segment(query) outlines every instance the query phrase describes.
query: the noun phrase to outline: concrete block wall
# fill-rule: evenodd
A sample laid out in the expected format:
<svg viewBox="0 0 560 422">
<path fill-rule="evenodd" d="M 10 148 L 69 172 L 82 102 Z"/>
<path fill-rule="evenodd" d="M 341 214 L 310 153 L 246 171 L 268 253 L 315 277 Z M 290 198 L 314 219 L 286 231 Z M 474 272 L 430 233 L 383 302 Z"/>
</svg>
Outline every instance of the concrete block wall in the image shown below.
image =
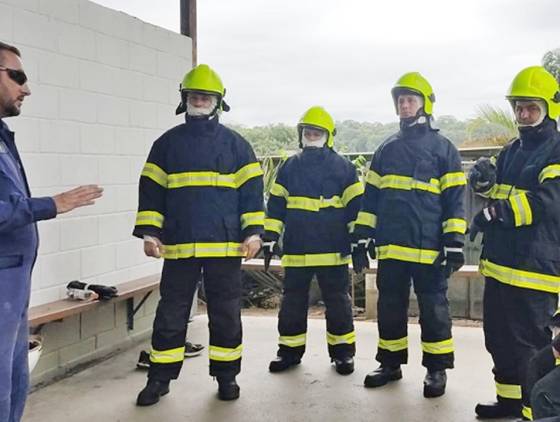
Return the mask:
<svg viewBox="0 0 560 422">
<path fill-rule="evenodd" d="M 146 301 L 134 318 L 134 330 L 127 330 L 127 310 L 126 301 L 105 303 L 90 311 L 60 321 L 47 324 L 41 331 L 44 341 L 44 348 L 39 361 L 32 374 L 32 381 L 33 385 L 49 381 L 56 377 L 63 376 L 80 365 L 102 358 L 131 346 L 147 338 L 151 332 L 153 319 L 159 296 L 156 290 Z M 136 304 L 141 300 L 141 296 L 133 298 Z M 133 369 L 135 362 L 131 362 L 131 369 Z"/>
<path fill-rule="evenodd" d="M 49 196 L 83 184 L 97 183 L 105 188 L 104 197 L 96 204 L 39 224 L 40 251 L 33 277 L 31 306 L 58 300 L 65 295 L 65 285 L 73 279 L 114 285 L 160 271 L 161 263 L 143 256 L 142 242 L 131 237 L 137 203 L 137 183 L 150 146 L 164 131 L 182 121 L 174 113 L 178 100 L 178 85 L 185 72 L 192 67 L 192 42 L 188 38 L 86 0 L 0 0 L 0 39 L 21 49 L 25 69 L 29 77 L 32 95 L 25 99 L 21 116 L 6 120 L 16 137 L 34 196 Z M 154 294 L 137 315 L 134 331 L 126 330 L 126 302 L 102 305 L 93 311 L 44 326 L 41 332 L 45 339 L 45 351 L 33 375 L 33 382 L 46 381 L 80 364 L 103 356 L 149 335 L 158 294 Z"/>
<path fill-rule="evenodd" d="M 184 74 L 191 66 L 191 39 L 143 22 L 135 18 L 85 0 L 0 0 L 0 40 L 16 45 L 22 52 L 25 69 L 29 76 L 32 95 L 25 100 L 21 117 L 5 119 L 16 135 L 34 196 L 52 195 L 81 184 L 97 183 L 105 187 L 105 195 L 97 204 L 39 224 L 41 242 L 39 258 L 33 276 L 32 305 L 46 303 L 63 297 L 65 284 L 72 279 L 111 284 L 116 284 L 159 271 L 161 264 L 143 257 L 141 242 L 131 238 L 137 203 L 137 181 L 151 144 L 162 132 L 181 121 L 173 114 L 178 101 L 178 85 Z"/>
</svg>

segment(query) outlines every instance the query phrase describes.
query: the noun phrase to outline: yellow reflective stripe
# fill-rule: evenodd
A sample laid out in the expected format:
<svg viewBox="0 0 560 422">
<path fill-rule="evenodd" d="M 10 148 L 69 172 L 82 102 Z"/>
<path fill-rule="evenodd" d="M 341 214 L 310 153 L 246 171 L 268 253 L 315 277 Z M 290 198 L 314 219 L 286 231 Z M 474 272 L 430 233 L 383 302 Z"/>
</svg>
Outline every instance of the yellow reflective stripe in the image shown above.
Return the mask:
<svg viewBox="0 0 560 422">
<path fill-rule="evenodd" d="M 531 208 L 525 193 L 521 193 L 508 198 L 511 205 L 514 216 L 514 223 L 516 227 L 527 225 L 531 225 L 533 220 Z"/>
<path fill-rule="evenodd" d="M 263 173 L 259 163 L 252 163 L 245 166 L 233 174 L 223 174 L 213 171 L 197 171 L 173 173 L 168 175 L 155 165 L 151 163 L 147 163 L 141 175 L 149 177 L 164 187 L 172 188 L 195 187 L 223 187 L 235 189 L 240 187 L 251 178 L 261 176 Z"/>
<path fill-rule="evenodd" d="M 235 178 L 233 174 L 221 174 L 217 172 L 207 171 L 199 171 L 195 172 L 187 172 L 168 174 L 168 188 L 197 187 L 219 187 L 236 188 Z"/>
<path fill-rule="evenodd" d="M 555 361 L 555 366 L 559 366 L 560 364 L 560 358 L 556 358 Z"/>
<path fill-rule="evenodd" d="M 422 341 L 422 348 L 423 352 L 430 354 L 444 354 L 453 353 L 454 349 L 453 340 L 451 339 L 441 341 L 437 342 L 426 342 Z"/>
<path fill-rule="evenodd" d="M 433 264 L 439 253 L 439 251 L 435 250 L 420 249 L 389 244 L 377 247 L 377 256 L 378 260 L 389 259 L 394 259 L 409 262 L 428 264 Z"/>
<path fill-rule="evenodd" d="M 358 196 L 362 195 L 364 192 L 364 185 L 360 182 L 356 182 L 345 189 L 342 195 L 342 203 L 346 206 L 347 206 L 349 202 Z"/>
<path fill-rule="evenodd" d="M 420 181 L 408 176 L 392 175 L 386 175 L 381 177 L 380 183 L 378 187 L 381 189 L 419 190 L 427 191 L 436 194 L 440 194 L 441 192 L 438 179 L 433 178 L 428 182 Z"/>
<path fill-rule="evenodd" d="M 369 213 L 364 211 L 360 211 L 357 218 L 354 224 L 358 224 L 374 228 L 376 227 L 377 217 L 375 214 Z"/>
<path fill-rule="evenodd" d="M 485 195 L 492 199 L 508 199 L 511 195 L 515 195 L 521 193 L 526 193 L 528 190 L 521 189 L 511 185 L 505 184 L 495 184 L 490 190 L 488 194 Z"/>
<path fill-rule="evenodd" d="M 408 340 L 407 336 L 402 338 L 393 340 L 388 340 L 380 338 L 379 337 L 378 346 L 379 349 L 387 350 L 391 352 L 395 352 L 407 349 L 408 345 Z"/>
<path fill-rule="evenodd" d="M 560 277 L 544 274 L 520 270 L 496 264 L 484 259 L 480 261 L 480 271 L 482 275 L 491 277 L 503 283 L 518 287 L 554 293 L 560 292 Z"/>
<path fill-rule="evenodd" d="M 379 174 L 372 170 L 369 170 L 366 175 L 366 183 L 367 183 L 376 187 L 379 187 L 380 185 L 381 178 Z"/>
<path fill-rule="evenodd" d="M 356 221 L 354 221 L 356 220 L 352 221 L 348 223 L 347 224 L 348 231 L 349 233 L 353 233 L 355 228 Z"/>
<path fill-rule="evenodd" d="M 289 197 L 289 193 L 286 188 L 276 182 L 274 182 L 270 190 L 270 194 L 276 196 L 287 198 Z"/>
<path fill-rule="evenodd" d="M 439 183 L 441 191 L 443 191 L 449 188 L 453 187 L 466 185 L 467 183 L 465 175 L 463 172 L 451 172 L 443 175 L 440 179 Z"/>
<path fill-rule="evenodd" d="M 342 344 L 354 344 L 356 339 L 356 335 L 354 330 L 352 332 L 342 335 L 338 335 L 332 334 L 328 332 L 326 333 L 327 343 L 332 346 L 334 346 Z"/>
<path fill-rule="evenodd" d="M 210 345 L 209 348 L 209 359 L 216 361 L 229 362 L 237 360 L 241 358 L 242 350 L 244 346 L 240 345 L 235 348 L 227 348 Z"/>
<path fill-rule="evenodd" d="M 279 338 L 278 343 L 287 347 L 294 347 L 292 348 L 304 346 L 306 343 L 306 333 L 302 333 L 302 334 L 291 336 L 279 336 Z"/>
<path fill-rule="evenodd" d="M 241 243 L 231 242 L 217 242 L 213 243 L 191 243 L 168 245 L 164 245 L 164 252 L 163 257 L 166 259 L 181 259 L 195 257 L 241 257 L 245 254 L 240 250 Z"/>
<path fill-rule="evenodd" d="M 149 225 L 161 228 L 163 227 L 164 217 L 162 214 L 156 211 L 139 211 L 137 214 L 135 225 Z"/>
<path fill-rule="evenodd" d="M 512 399 L 522 399 L 521 389 L 521 385 L 511 384 L 503 384 L 496 382 L 496 391 L 497 395 L 503 398 Z"/>
<path fill-rule="evenodd" d="M 185 347 L 183 346 L 181 347 L 167 350 L 159 351 L 151 348 L 150 355 L 150 361 L 154 363 L 162 363 L 164 364 L 169 363 L 182 362 L 184 359 Z"/>
<path fill-rule="evenodd" d="M 297 209 L 315 212 L 318 212 L 320 209 L 332 207 L 337 208 L 344 208 L 344 204 L 339 196 L 334 196 L 330 198 L 325 198 L 321 197 L 317 199 L 317 198 L 289 196 L 287 199 L 287 209 Z"/>
<path fill-rule="evenodd" d="M 242 230 L 250 226 L 260 225 L 260 226 L 264 225 L 264 221 L 265 215 L 263 211 L 259 211 L 255 212 L 250 212 L 241 214 L 240 220 L 241 224 L 241 228 Z"/>
<path fill-rule="evenodd" d="M 280 234 L 282 232 L 284 224 L 283 221 L 275 219 L 270 218 L 266 218 L 264 222 L 264 229 L 268 231 L 272 231 Z"/>
<path fill-rule="evenodd" d="M 255 162 L 246 165 L 237 171 L 234 175 L 234 181 L 237 188 L 241 187 L 245 183 L 252 178 L 258 177 L 263 175 L 263 171 L 259 162 Z"/>
<path fill-rule="evenodd" d="M 450 218 L 452 219 L 445 220 L 442 224 L 443 229 L 443 233 L 447 233 L 456 232 L 461 234 L 465 234 L 467 228 L 467 224 L 466 220 L 462 219 L 454 218 Z"/>
<path fill-rule="evenodd" d="M 543 183 L 545 180 L 560 177 L 560 164 L 554 164 L 547 166 L 539 173 L 539 178 L 538 176 L 539 183 Z"/>
<path fill-rule="evenodd" d="M 163 187 L 167 189 L 168 181 L 168 177 L 167 173 L 160 168 L 160 167 L 153 163 L 147 162 L 142 170 L 141 175 L 149 178 Z"/>
<path fill-rule="evenodd" d="M 523 406 L 522 409 L 522 416 L 523 416 L 528 420 L 532 421 L 533 420 L 532 409 L 531 407 Z"/>
<path fill-rule="evenodd" d="M 283 255 L 281 259 L 281 263 L 283 267 L 301 267 L 324 266 L 346 265 L 351 261 L 349 256 L 342 256 L 338 252 L 336 253 L 309 254 L 299 255 Z"/>
</svg>

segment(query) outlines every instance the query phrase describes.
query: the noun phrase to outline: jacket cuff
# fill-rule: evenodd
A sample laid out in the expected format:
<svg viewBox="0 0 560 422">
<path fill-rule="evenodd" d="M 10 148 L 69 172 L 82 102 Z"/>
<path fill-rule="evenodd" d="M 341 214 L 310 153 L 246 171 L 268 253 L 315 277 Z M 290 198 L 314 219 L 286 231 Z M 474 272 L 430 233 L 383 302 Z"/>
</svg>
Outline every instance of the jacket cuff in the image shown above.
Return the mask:
<svg viewBox="0 0 560 422">
<path fill-rule="evenodd" d="M 133 231 L 132 235 L 137 238 L 144 239 L 144 236 L 150 236 L 155 237 L 161 240 L 161 230 L 157 228 L 153 227 L 144 227 L 136 226 Z"/>
<path fill-rule="evenodd" d="M 51 219 L 56 217 L 57 213 L 56 205 L 52 197 L 42 197 L 40 198 L 29 198 L 34 221 L 38 221 Z"/>
<path fill-rule="evenodd" d="M 263 226 L 250 226 L 242 230 L 241 237 L 243 240 L 248 238 L 253 235 L 256 235 L 260 236 L 262 235 L 264 231 Z"/>
<path fill-rule="evenodd" d="M 271 231 L 265 231 L 263 235 L 262 236 L 263 241 L 278 241 L 278 240 L 280 236 L 278 233 Z"/>
<path fill-rule="evenodd" d="M 453 247 L 463 247 L 464 245 L 464 235 L 459 233 L 453 232 L 451 233 L 447 233 L 443 234 L 443 244 L 444 246 Z"/>
</svg>

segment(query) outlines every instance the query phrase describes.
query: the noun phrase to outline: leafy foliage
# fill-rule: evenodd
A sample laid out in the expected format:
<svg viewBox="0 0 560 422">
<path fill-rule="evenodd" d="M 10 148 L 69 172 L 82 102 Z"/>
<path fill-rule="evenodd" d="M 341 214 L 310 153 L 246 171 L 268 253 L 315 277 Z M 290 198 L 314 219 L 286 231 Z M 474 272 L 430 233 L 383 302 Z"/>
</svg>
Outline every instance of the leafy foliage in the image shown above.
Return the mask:
<svg viewBox="0 0 560 422">
<path fill-rule="evenodd" d="M 466 146 L 480 146 L 503 145 L 513 138 L 517 135 L 517 126 L 514 117 L 510 112 L 500 108 L 493 107 L 489 105 L 483 105 L 479 107 L 476 118 L 471 120 L 468 125 L 469 133 L 469 139 L 463 144 Z M 473 137 L 474 132 L 479 134 Z M 481 138 L 481 132 L 483 135 Z"/>
<path fill-rule="evenodd" d="M 486 106 L 482 106 L 475 118 L 464 121 L 459 120 L 452 116 L 442 116 L 437 119 L 436 126 L 440 129 L 442 134 L 452 140 L 457 146 L 464 145 L 491 145 L 502 144 L 512 137 L 512 127 L 515 131 L 513 120 L 509 121 L 514 126 L 508 126 L 508 119 L 512 118 L 504 111 Z M 350 153 L 375 151 L 380 144 L 392 134 L 399 130 L 398 122 L 394 122 L 385 124 L 377 122 L 361 122 L 350 120 L 336 122 L 337 134 L 335 138 L 335 149 L 340 152 L 346 152 Z M 236 125 L 232 125 L 232 129 L 236 130 L 250 142 L 258 156 L 262 157 L 271 156 L 283 156 L 299 150 L 298 139 L 296 128 L 283 124 L 272 124 L 267 126 L 248 127 Z"/>
<path fill-rule="evenodd" d="M 542 61 L 543 67 L 545 67 L 557 80 L 560 84 L 560 48 L 557 48 L 546 53 L 543 57 Z"/>
</svg>

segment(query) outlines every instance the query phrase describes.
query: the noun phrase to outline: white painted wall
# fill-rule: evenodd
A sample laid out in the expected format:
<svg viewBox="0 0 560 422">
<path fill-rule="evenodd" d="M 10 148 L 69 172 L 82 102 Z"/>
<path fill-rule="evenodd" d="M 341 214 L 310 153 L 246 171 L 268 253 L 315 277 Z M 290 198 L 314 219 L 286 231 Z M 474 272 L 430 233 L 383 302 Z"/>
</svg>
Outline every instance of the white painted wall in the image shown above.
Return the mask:
<svg viewBox="0 0 560 422">
<path fill-rule="evenodd" d="M 39 224 L 41 242 L 39 258 L 33 276 L 32 305 L 45 303 L 64 297 L 66 283 L 72 279 L 107 284 L 116 284 L 159 271 L 161 263 L 144 257 L 141 242 L 131 236 L 137 203 L 137 184 L 140 172 L 152 142 L 165 130 L 181 121 L 173 114 L 178 101 L 178 85 L 184 74 L 191 66 L 191 39 L 85 0 L 0 0 L 0 40 L 16 45 L 22 52 L 25 69 L 29 76 L 32 95 L 26 99 L 21 116 L 5 120 L 14 131 L 34 196 L 52 195 L 80 184 L 99 183 L 105 188 L 105 195 L 97 204 Z"/>
</svg>

